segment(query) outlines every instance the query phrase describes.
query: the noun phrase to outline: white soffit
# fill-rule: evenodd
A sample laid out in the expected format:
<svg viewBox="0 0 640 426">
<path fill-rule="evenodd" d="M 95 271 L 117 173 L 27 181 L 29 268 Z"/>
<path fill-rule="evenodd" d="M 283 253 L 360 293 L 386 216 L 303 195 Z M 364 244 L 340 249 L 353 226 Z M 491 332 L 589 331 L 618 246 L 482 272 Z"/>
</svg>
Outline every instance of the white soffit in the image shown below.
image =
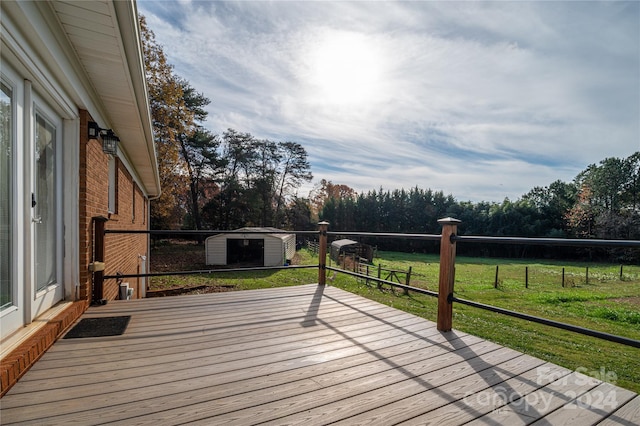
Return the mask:
<svg viewBox="0 0 640 426">
<path fill-rule="evenodd" d="M 62 27 L 101 104 L 98 111 L 88 111 L 96 117 L 103 117 L 104 121 L 98 123 L 101 127 L 112 128 L 121 140 L 121 148 L 150 196 L 160 195 L 160 188 L 151 121 L 149 111 L 142 52 L 139 36 L 137 10 L 134 2 L 125 0 L 60 1 L 55 0 L 50 3 Z"/>
</svg>

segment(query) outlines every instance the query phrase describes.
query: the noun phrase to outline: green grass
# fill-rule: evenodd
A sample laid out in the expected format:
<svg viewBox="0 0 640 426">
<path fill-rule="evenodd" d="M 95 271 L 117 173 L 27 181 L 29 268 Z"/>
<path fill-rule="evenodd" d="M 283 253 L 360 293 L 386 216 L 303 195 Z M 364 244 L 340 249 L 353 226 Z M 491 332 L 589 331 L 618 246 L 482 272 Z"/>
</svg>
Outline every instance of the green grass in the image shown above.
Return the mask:
<svg viewBox="0 0 640 426">
<path fill-rule="evenodd" d="M 640 266 L 625 266 L 620 280 L 620 265 L 576 263 L 551 261 L 474 258 L 458 257 L 456 263 L 455 293 L 457 297 L 635 339 L 640 341 Z M 482 310 L 457 303 L 454 307 L 453 325 L 455 329 L 472 334 L 573 370 L 577 370 L 599 376 L 603 370 L 615 384 L 640 393 L 640 350 L 630 347 Z M 270 272 L 225 273 L 216 275 L 153 278 L 153 286 L 197 285 L 203 283 L 232 286 L 238 289 L 266 288 L 317 282 L 317 269 L 298 269 Z M 382 289 L 374 284 L 366 285 L 363 281 L 344 274 L 329 272 L 329 284 L 430 320 L 435 321 L 437 314 L 437 298 L 412 292 L 407 295 L 401 290 L 384 285 Z M 389 252 L 380 252 L 374 262 L 374 269 L 380 264 L 389 269 L 406 270 L 412 266 L 411 286 L 437 291 L 439 269 L 438 256 Z M 297 264 L 317 264 L 317 258 L 303 249 L 298 255 Z M 525 267 L 529 267 L 529 286 L 525 289 Z M 499 265 L 498 287 L 494 289 L 496 265 Z M 565 286 L 562 288 L 562 271 L 565 267 Z M 586 277 L 586 266 L 590 268 L 588 283 Z"/>
</svg>

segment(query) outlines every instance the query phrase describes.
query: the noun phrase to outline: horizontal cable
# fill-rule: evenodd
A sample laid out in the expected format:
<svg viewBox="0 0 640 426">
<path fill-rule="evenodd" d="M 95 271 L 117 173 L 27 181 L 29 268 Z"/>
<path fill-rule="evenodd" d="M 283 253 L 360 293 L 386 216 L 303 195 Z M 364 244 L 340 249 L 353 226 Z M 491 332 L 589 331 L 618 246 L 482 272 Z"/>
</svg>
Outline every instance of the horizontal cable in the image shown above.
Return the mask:
<svg viewBox="0 0 640 426">
<path fill-rule="evenodd" d="M 514 244 L 533 245 L 560 246 L 598 247 L 623 247 L 640 248 L 640 241 L 636 240 L 615 240 L 593 239 L 572 239 L 550 238 L 509 237 L 472 236 L 465 236 L 455 235 L 451 237 L 452 242 L 487 243 Z"/>
<path fill-rule="evenodd" d="M 354 232 L 327 232 L 328 235 L 339 236 L 354 236 L 365 237 L 388 238 L 397 238 L 414 239 L 427 240 L 440 241 L 441 235 L 432 234 L 404 233 L 376 233 Z"/>
<path fill-rule="evenodd" d="M 493 306 L 454 297 L 453 296 L 452 301 L 456 302 L 477 308 L 518 318 L 577 333 L 610 341 L 633 347 L 640 348 L 640 341 L 620 336 L 602 332 L 582 327 L 564 323 L 523 313 L 513 311 Z"/>
<path fill-rule="evenodd" d="M 202 270 L 161 272 L 141 274 L 127 274 L 105 275 L 102 279 L 116 279 L 125 278 L 148 277 L 173 276 L 180 275 L 214 274 L 219 273 L 234 272 L 257 271 L 292 269 L 318 268 L 318 265 L 292 265 L 288 266 L 262 267 L 236 268 L 226 268 Z"/>
<path fill-rule="evenodd" d="M 271 231 L 263 230 L 255 230 L 241 231 L 235 230 L 231 231 L 227 230 L 135 230 L 113 229 L 107 229 L 103 232 L 106 234 L 138 234 L 161 235 L 207 235 L 228 234 L 232 235 L 251 234 L 285 234 L 318 235 L 318 231 L 293 231 L 275 230 Z"/>
</svg>

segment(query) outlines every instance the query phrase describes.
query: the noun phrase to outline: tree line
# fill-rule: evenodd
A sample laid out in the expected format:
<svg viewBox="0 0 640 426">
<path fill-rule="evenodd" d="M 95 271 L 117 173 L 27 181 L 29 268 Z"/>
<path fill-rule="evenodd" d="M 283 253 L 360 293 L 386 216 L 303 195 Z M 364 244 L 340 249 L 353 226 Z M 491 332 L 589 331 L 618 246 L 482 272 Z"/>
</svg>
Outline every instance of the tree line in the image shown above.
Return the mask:
<svg viewBox="0 0 640 426">
<path fill-rule="evenodd" d="M 591 164 L 571 182 L 556 181 L 545 187 L 535 187 L 516 201 L 505 198 L 501 203 L 458 201 L 452 196 L 439 191 L 418 188 L 389 190 L 380 189 L 358 194 L 343 186 L 324 181 L 312 200 L 318 208 L 319 219 L 328 221 L 332 231 L 390 232 L 440 234 L 440 228 L 436 220 L 445 217 L 455 217 L 463 222 L 458 228 L 461 234 L 471 235 L 570 238 L 625 239 L 640 240 L 640 151 L 626 158 L 606 158 L 598 164 Z M 539 257 L 606 258 L 619 261 L 636 261 L 640 259 L 639 250 L 557 248 L 470 244 L 459 248 L 465 254 L 514 257 L 529 256 Z M 432 251 L 438 249 L 436 244 L 418 241 L 391 241 L 379 239 L 373 242 L 386 250 Z"/>
</svg>

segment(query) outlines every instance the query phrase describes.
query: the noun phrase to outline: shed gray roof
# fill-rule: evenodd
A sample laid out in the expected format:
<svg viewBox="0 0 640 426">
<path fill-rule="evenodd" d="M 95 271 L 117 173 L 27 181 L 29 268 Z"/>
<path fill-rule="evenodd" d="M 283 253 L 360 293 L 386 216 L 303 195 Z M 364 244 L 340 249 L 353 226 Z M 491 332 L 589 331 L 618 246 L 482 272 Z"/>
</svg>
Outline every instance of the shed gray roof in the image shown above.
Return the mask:
<svg viewBox="0 0 640 426">
<path fill-rule="evenodd" d="M 342 240 L 337 240 L 332 242 L 331 245 L 333 247 L 338 247 L 338 248 L 351 245 L 355 245 L 360 244 L 357 242 L 352 240 L 346 239 L 340 239 Z"/>
<path fill-rule="evenodd" d="M 291 233 L 285 233 L 287 231 L 271 227 L 243 227 L 230 232 L 237 233 L 246 233 L 244 234 L 256 233 L 263 234 L 278 238 L 283 239 L 283 240 L 295 234 Z"/>
</svg>

